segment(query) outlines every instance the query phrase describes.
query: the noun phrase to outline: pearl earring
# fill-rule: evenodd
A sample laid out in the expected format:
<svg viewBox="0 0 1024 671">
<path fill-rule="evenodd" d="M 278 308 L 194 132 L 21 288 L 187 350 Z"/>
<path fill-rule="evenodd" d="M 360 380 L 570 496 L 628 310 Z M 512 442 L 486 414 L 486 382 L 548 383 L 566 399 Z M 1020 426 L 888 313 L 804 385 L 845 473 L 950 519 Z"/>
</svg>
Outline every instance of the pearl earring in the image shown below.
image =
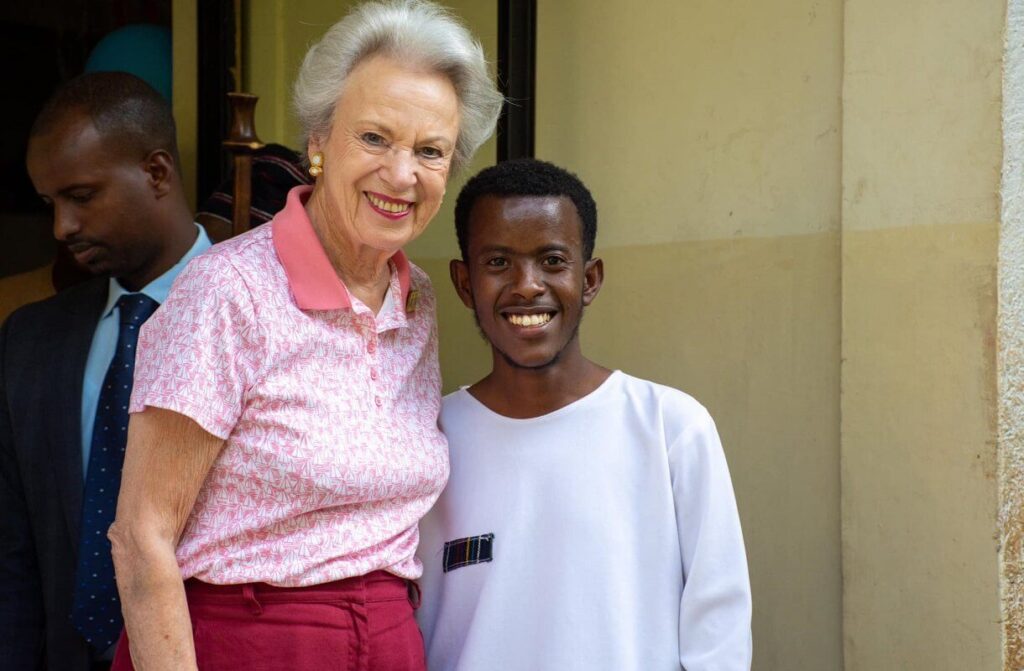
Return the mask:
<svg viewBox="0 0 1024 671">
<path fill-rule="evenodd" d="M 311 164 L 308 171 L 311 176 L 315 178 L 319 177 L 323 172 L 323 156 L 321 152 L 315 152 L 310 158 L 310 162 Z"/>
</svg>

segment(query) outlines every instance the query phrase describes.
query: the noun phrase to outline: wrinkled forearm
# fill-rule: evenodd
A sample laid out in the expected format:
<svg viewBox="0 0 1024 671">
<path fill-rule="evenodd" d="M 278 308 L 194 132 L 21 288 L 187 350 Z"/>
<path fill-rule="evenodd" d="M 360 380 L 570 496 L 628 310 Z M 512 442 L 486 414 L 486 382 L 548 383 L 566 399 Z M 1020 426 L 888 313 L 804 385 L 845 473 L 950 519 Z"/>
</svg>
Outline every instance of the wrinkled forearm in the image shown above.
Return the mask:
<svg viewBox="0 0 1024 671">
<path fill-rule="evenodd" d="M 190 671 L 196 669 L 194 643 L 183 583 L 175 555 L 175 549 L 202 484 L 224 441 L 208 433 L 190 419 L 171 411 L 148 408 L 130 418 L 128 430 L 128 441 L 115 521 L 109 532 L 117 580 L 134 666 L 140 671 Z"/>
<path fill-rule="evenodd" d="M 192 670 L 197 669 L 191 623 L 183 584 L 171 542 L 157 536 L 134 532 L 115 523 L 110 531 L 117 581 L 134 668 L 140 671 L 169 671 Z"/>
</svg>

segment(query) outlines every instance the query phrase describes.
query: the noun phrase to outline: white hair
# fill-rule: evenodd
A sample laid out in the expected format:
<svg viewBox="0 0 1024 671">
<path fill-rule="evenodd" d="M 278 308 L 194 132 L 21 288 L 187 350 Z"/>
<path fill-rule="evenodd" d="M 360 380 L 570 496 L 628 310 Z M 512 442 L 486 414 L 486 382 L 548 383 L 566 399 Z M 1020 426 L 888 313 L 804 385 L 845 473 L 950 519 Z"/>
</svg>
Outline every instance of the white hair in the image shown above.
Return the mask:
<svg viewBox="0 0 1024 671">
<path fill-rule="evenodd" d="M 452 160 L 452 168 L 455 173 L 468 163 L 476 151 L 493 133 L 503 100 L 490 77 L 481 45 L 449 11 L 427 0 L 389 0 L 381 2 L 367 2 L 358 6 L 328 30 L 319 42 L 313 45 L 305 56 L 294 87 L 293 105 L 303 130 L 303 147 L 312 138 L 324 139 L 329 135 L 335 107 L 348 76 L 358 63 L 370 56 L 380 54 L 443 74 L 451 81 L 459 100 L 460 130 Z"/>
</svg>

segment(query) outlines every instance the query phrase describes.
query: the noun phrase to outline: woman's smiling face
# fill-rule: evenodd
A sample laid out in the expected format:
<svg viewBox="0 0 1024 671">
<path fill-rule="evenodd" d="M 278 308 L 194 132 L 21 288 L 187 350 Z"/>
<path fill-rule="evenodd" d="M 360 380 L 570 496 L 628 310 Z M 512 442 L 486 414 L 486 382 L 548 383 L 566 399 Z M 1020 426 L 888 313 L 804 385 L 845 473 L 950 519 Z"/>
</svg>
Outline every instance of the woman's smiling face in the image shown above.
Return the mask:
<svg viewBox="0 0 1024 671">
<path fill-rule="evenodd" d="M 459 102 L 453 85 L 445 75 L 435 72 L 409 68 L 386 56 L 373 56 L 358 64 L 349 75 L 337 103 L 329 137 L 309 139 L 309 153 L 323 153 L 323 174 L 317 181 L 311 204 L 321 226 L 329 230 L 329 235 L 359 253 L 374 251 L 390 256 L 421 234 L 440 208 L 459 131 Z"/>
</svg>

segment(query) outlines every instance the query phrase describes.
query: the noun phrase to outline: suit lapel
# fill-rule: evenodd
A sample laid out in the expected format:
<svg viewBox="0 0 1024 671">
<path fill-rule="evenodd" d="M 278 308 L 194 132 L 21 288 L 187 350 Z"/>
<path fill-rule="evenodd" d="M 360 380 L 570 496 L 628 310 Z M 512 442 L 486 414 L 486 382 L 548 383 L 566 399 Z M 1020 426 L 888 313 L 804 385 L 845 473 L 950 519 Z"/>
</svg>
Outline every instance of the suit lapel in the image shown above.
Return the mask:
<svg viewBox="0 0 1024 671">
<path fill-rule="evenodd" d="M 88 281 L 76 295 L 69 295 L 65 309 L 68 322 L 60 326 L 65 329 L 55 350 L 55 371 L 54 380 L 58 382 L 54 395 L 56 415 L 50 425 L 51 434 L 49 442 L 53 449 L 52 464 L 61 495 L 68 528 L 75 548 L 80 531 L 82 498 L 84 483 L 82 462 L 81 423 L 81 408 L 84 370 L 98 319 L 106 300 L 108 283 L 105 278 Z"/>
</svg>

